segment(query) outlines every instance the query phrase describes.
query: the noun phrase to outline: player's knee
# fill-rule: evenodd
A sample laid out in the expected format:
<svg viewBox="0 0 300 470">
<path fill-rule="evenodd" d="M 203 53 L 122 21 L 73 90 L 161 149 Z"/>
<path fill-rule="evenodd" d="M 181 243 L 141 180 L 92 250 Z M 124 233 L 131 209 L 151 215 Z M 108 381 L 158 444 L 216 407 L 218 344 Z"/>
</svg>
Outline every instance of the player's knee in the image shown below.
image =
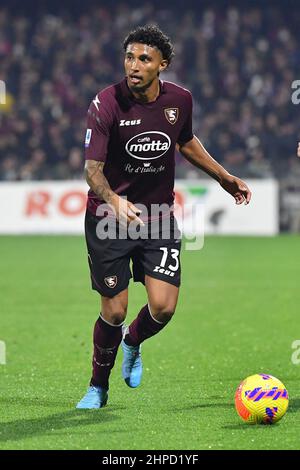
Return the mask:
<svg viewBox="0 0 300 470">
<path fill-rule="evenodd" d="M 155 320 L 160 321 L 158 322 L 166 323 L 170 321 L 175 312 L 175 306 L 171 305 L 165 304 L 156 303 L 155 305 L 151 305 L 151 313 Z"/>
<path fill-rule="evenodd" d="M 121 302 L 112 302 L 106 304 L 102 303 L 102 315 L 104 319 L 105 320 L 110 323 L 114 325 L 119 325 L 124 322 L 127 312 L 127 306 L 122 304 Z"/>
<path fill-rule="evenodd" d="M 156 314 L 156 320 L 162 323 L 166 323 L 170 321 L 175 312 L 173 311 L 161 311 Z"/>
<path fill-rule="evenodd" d="M 124 322 L 124 321 L 126 317 L 126 311 L 122 310 L 118 310 L 114 311 L 108 311 L 102 312 L 102 317 L 109 323 L 115 325 L 119 325 Z"/>
<path fill-rule="evenodd" d="M 122 311 L 124 312 L 115 312 L 111 314 L 111 323 L 115 325 L 119 325 L 124 322 L 124 321 L 126 317 L 126 312 Z"/>
<path fill-rule="evenodd" d="M 121 294 L 111 298 L 106 297 L 102 296 L 101 299 L 101 310 L 103 318 L 108 322 L 114 325 L 118 325 L 125 321 L 127 310 L 127 296 L 122 293 Z"/>
</svg>

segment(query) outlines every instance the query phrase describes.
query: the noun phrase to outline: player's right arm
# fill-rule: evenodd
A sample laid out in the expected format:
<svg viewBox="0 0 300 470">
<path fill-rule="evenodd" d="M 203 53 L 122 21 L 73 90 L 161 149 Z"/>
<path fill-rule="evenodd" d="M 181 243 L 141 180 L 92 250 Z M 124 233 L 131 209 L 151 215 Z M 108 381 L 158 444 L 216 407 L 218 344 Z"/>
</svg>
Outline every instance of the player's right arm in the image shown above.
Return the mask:
<svg viewBox="0 0 300 470">
<path fill-rule="evenodd" d="M 297 156 L 300 157 L 300 142 L 298 142 Z"/>
<path fill-rule="evenodd" d="M 104 162 L 88 159 L 85 164 L 85 174 L 86 180 L 89 186 L 99 199 L 104 201 L 112 207 L 115 213 L 117 218 L 121 223 L 126 224 L 136 219 L 141 225 L 145 225 L 138 216 L 142 212 L 130 202 L 117 195 L 111 188 L 103 172 Z"/>
<path fill-rule="evenodd" d="M 144 225 L 142 221 L 138 216 L 141 211 L 130 202 L 120 197 L 112 190 L 108 181 L 103 172 L 105 163 L 107 156 L 108 143 L 113 122 L 113 112 L 110 95 L 99 93 L 92 102 L 88 110 L 87 129 L 85 143 L 86 150 L 85 155 L 86 160 L 85 167 L 85 175 L 88 185 L 101 201 L 104 201 L 112 207 L 120 223 L 125 224 L 135 220 L 142 225 Z"/>
<path fill-rule="evenodd" d="M 99 161 L 95 160 L 86 160 L 84 171 L 85 171 L 85 176 L 87 183 L 92 190 L 97 196 L 100 200 L 104 200 L 107 204 L 113 204 L 118 200 L 119 196 L 113 192 L 106 178 L 103 173 L 104 162 Z"/>
</svg>

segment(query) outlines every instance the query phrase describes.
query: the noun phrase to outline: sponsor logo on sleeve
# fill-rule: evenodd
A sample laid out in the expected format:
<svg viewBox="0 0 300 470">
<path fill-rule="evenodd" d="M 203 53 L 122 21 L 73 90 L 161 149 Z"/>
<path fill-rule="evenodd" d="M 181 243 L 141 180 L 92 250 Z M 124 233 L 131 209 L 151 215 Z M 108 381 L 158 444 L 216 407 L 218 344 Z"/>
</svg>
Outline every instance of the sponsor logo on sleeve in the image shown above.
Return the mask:
<svg viewBox="0 0 300 470">
<path fill-rule="evenodd" d="M 90 142 L 92 133 L 92 129 L 87 129 L 86 133 L 85 142 L 85 146 L 86 148 L 89 147 Z"/>
<path fill-rule="evenodd" d="M 98 112 L 99 110 L 98 105 L 100 105 L 100 101 L 98 97 L 98 96 L 97 94 L 94 100 L 93 99 L 93 104 L 94 104 L 97 110 Z"/>
</svg>

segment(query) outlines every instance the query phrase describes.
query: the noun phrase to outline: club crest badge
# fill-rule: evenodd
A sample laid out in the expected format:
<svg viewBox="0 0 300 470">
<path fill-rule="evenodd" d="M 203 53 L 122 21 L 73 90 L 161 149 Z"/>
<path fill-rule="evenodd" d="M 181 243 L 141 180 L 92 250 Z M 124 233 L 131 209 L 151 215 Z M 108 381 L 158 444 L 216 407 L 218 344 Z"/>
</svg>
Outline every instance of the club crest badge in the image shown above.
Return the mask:
<svg viewBox="0 0 300 470">
<path fill-rule="evenodd" d="M 168 122 L 173 125 L 177 122 L 179 115 L 179 109 L 177 108 L 167 108 L 165 109 L 164 110 L 165 116 Z"/>
<path fill-rule="evenodd" d="M 112 288 L 114 288 L 117 284 L 117 276 L 109 276 L 105 278 L 104 277 L 104 281 L 107 286 L 107 287 Z"/>
</svg>

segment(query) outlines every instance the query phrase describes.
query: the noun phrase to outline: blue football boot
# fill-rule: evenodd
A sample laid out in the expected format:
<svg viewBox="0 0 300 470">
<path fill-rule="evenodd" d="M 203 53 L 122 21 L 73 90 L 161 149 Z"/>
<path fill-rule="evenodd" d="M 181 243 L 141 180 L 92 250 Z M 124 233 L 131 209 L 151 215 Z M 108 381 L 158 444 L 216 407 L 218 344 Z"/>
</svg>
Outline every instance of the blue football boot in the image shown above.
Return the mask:
<svg viewBox="0 0 300 470">
<path fill-rule="evenodd" d="M 108 398 L 108 394 L 106 389 L 96 386 L 91 385 L 88 389 L 87 393 L 85 395 L 77 405 L 76 408 L 79 409 L 98 409 L 103 407 L 106 405 Z"/>
<path fill-rule="evenodd" d="M 132 388 L 138 387 L 140 385 L 142 376 L 142 368 L 141 349 L 141 345 L 137 346 L 130 346 L 125 343 L 123 338 L 121 344 L 123 352 L 122 375 L 127 385 Z"/>
</svg>

